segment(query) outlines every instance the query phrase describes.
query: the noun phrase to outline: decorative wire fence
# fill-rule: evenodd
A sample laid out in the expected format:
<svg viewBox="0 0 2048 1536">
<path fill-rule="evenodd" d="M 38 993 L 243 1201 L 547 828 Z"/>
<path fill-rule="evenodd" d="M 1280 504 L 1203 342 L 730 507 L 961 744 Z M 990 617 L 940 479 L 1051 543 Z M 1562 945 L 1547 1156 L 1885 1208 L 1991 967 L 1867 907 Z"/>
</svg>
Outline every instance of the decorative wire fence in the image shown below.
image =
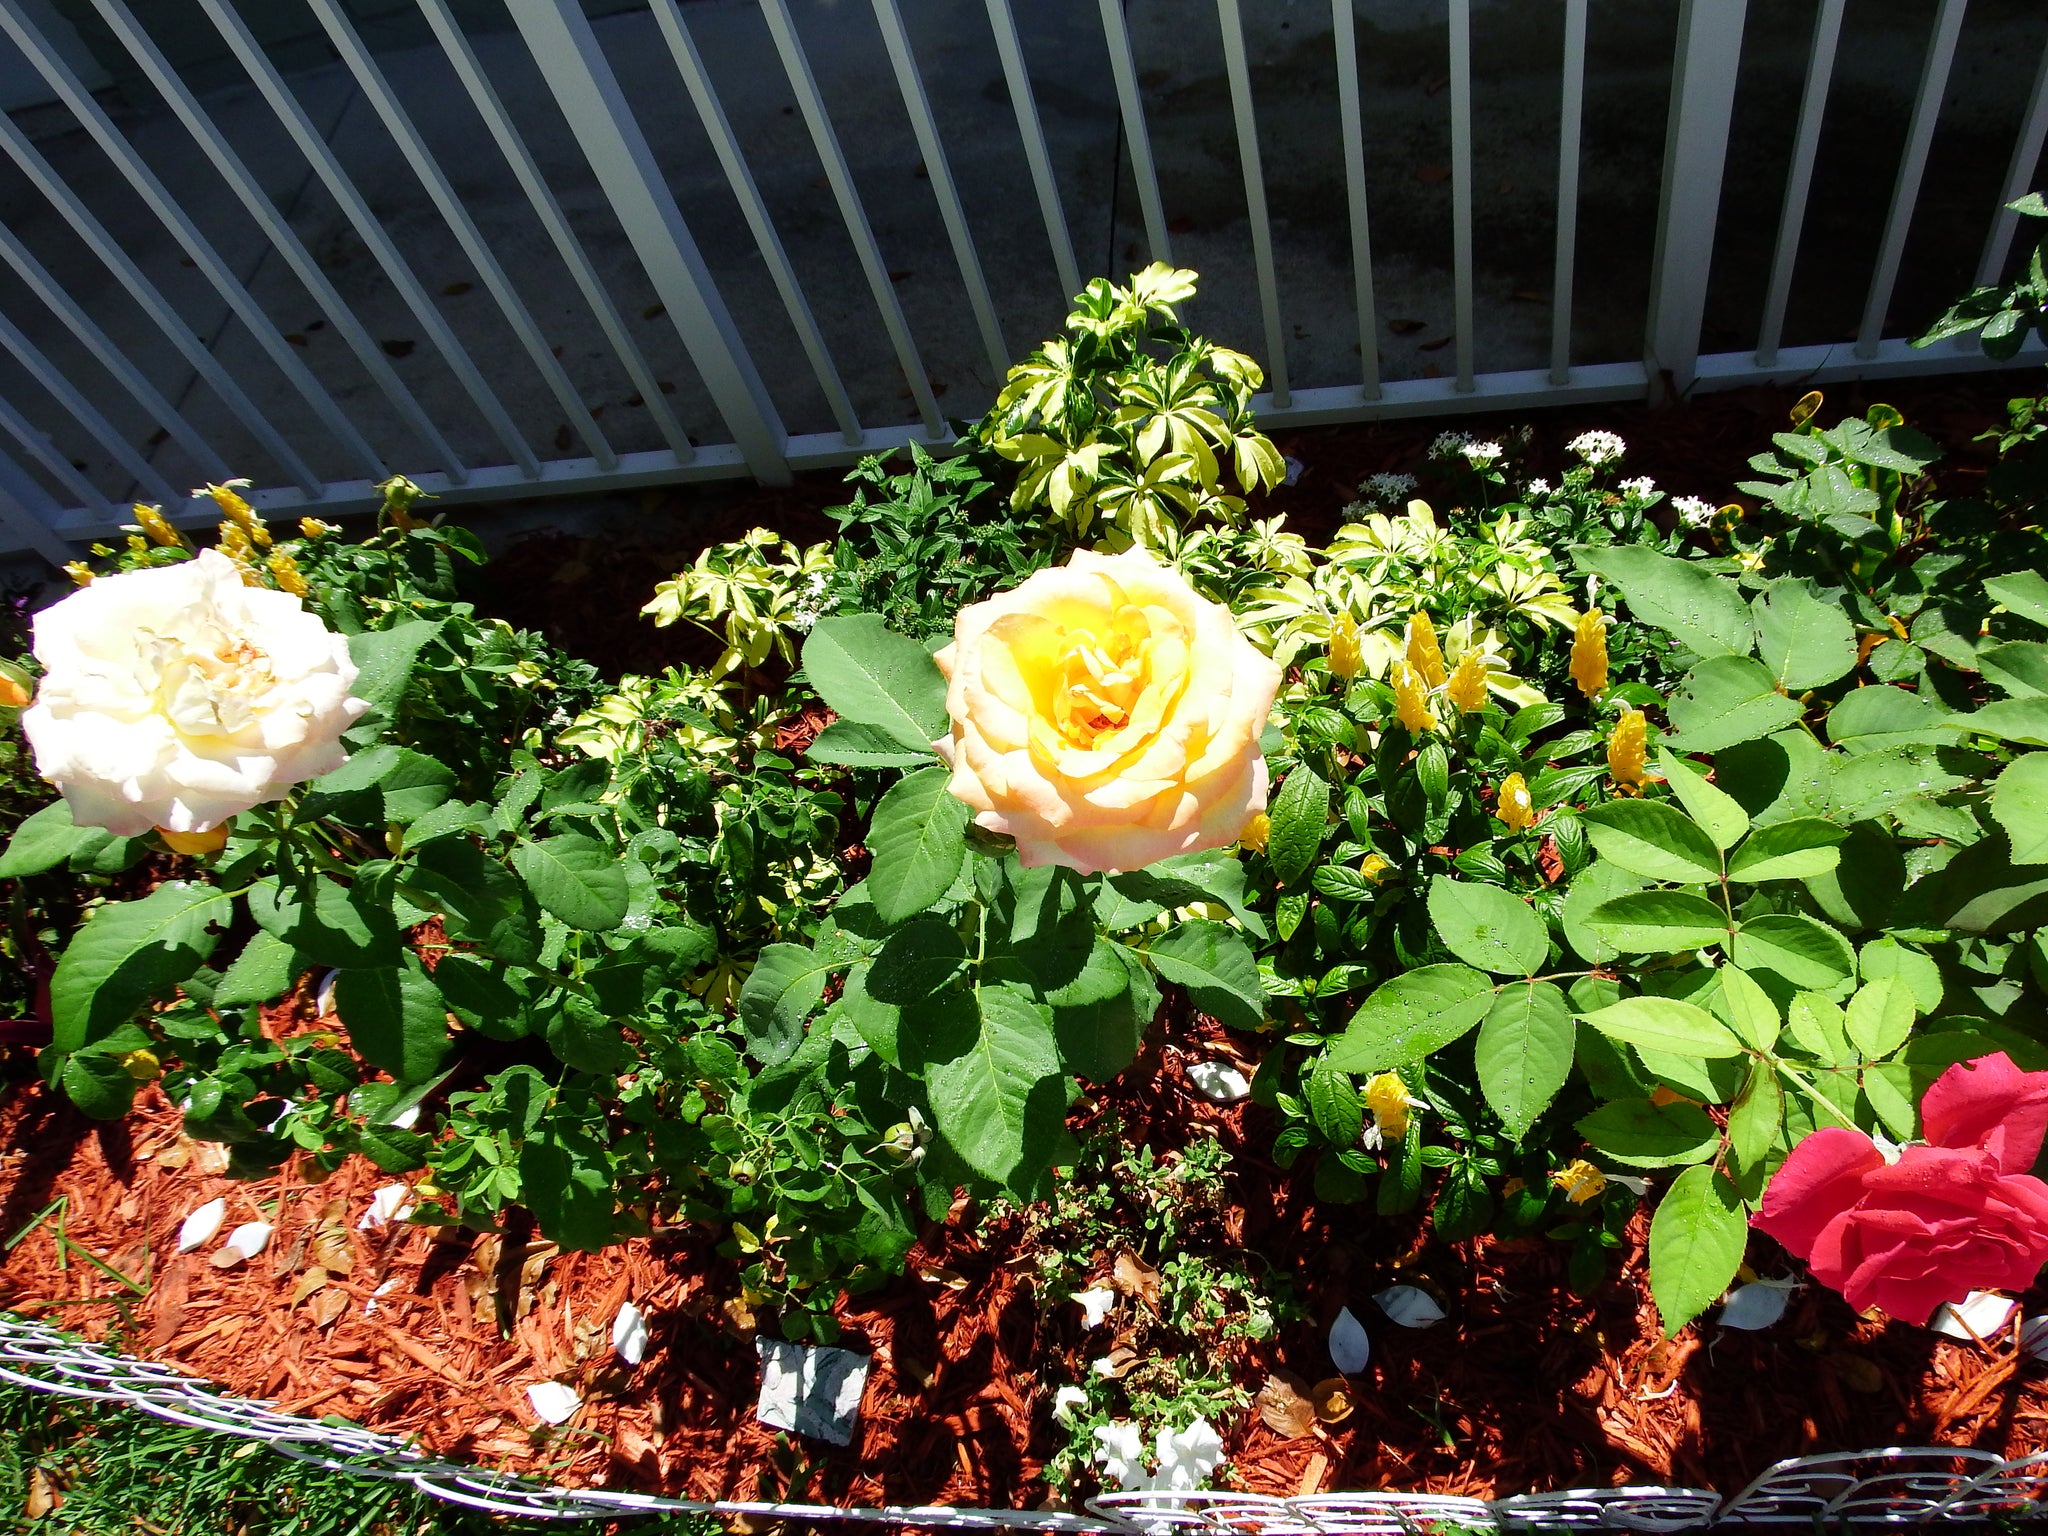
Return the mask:
<svg viewBox="0 0 2048 1536">
<path fill-rule="evenodd" d="M 1891 1448 L 1780 1461 L 1732 1498 L 1702 1489 L 1628 1486 L 1521 1495 L 1495 1501 L 1412 1493 L 1345 1493 L 1289 1498 L 1229 1492 L 1113 1493 L 1086 1500 L 1085 1513 L 916 1506 L 850 1507 L 753 1501 L 694 1501 L 604 1488 L 557 1488 L 429 1456 L 405 1442 L 349 1424 L 286 1415 L 265 1403 L 223 1395 L 203 1381 L 72 1338 L 42 1323 L 0 1313 L 0 1379 L 31 1390 L 129 1406 L 170 1422 L 262 1442 L 281 1455 L 323 1467 L 406 1483 L 436 1498 L 487 1513 L 555 1521 L 607 1520 L 669 1514 L 744 1516 L 801 1524 L 853 1521 L 914 1528 L 999 1529 L 1152 1535 L 1181 1530 L 1288 1536 L 1292 1533 L 1402 1536 L 1419 1532 L 1689 1531 L 1708 1527 L 1953 1525 L 2048 1517 L 2048 1452 L 2012 1460 L 1973 1448 Z"/>
</svg>

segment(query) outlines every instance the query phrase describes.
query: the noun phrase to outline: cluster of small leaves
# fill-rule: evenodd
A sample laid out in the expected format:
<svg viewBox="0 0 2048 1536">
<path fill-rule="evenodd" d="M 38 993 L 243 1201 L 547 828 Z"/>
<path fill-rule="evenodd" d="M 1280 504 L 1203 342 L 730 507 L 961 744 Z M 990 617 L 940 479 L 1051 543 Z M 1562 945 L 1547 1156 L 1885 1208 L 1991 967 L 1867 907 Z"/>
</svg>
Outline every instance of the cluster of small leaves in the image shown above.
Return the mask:
<svg viewBox="0 0 2048 1536">
<path fill-rule="evenodd" d="M 2036 244 L 2021 275 L 2009 284 L 1980 286 L 1956 301 L 1914 345 L 1921 348 L 1959 336 L 1975 333 L 1986 356 L 2004 362 L 2015 356 L 2031 332 L 2048 335 L 2048 240 Z M 2039 192 L 2031 192 L 2006 207 L 2011 211 L 2027 219 L 2048 219 L 2048 203 Z"/>
<path fill-rule="evenodd" d="M 1049 341 L 1014 367 L 989 414 L 971 431 L 974 442 L 1018 466 L 1009 504 L 1017 511 L 1042 506 L 1077 540 L 1156 548 L 1187 523 L 1212 520 L 1234 525 L 1245 514 L 1243 497 L 1226 489 L 1232 478 L 1242 493 L 1276 484 L 1286 472 L 1281 454 L 1255 424 L 1250 402 L 1264 375 L 1250 358 L 1192 335 L 1178 320 L 1178 307 L 1194 296 L 1197 275 L 1156 262 L 1121 287 L 1097 278 L 1075 299 L 1065 338 Z"/>
</svg>

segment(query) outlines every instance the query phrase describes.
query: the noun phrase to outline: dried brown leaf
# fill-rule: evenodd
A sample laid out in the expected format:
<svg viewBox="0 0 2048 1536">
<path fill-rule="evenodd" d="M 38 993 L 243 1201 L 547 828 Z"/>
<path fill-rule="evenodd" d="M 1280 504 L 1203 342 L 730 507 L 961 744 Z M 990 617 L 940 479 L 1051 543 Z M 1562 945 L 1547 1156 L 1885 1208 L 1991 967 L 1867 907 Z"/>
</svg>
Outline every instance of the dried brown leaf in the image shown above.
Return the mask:
<svg viewBox="0 0 2048 1536">
<path fill-rule="evenodd" d="M 1278 1373 L 1270 1375 L 1253 1400 L 1264 1423 L 1277 1434 L 1289 1439 L 1299 1438 L 1310 1433 L 1317 1419 L 1316 1409 L 1302 1391 L 1298 1379 Z"/>
<path fill-rule="evenodd" d="M 1121 1293 L 1138 1299 L 1156 1313 L 1159 1309 L 1161 1277 L 1158 1270 L 1127 1250 L 1118 1255 L 1113 1266 L 1112 1283 Z"/>
<path fill-rule="evenodd" d="M 1837 1352 L 1825 1358 L 1844 1385 L 1857 1392 L 1874 1395 L 1884 1390 L 1884 1374 L 1878 1365 L 1864 1356 L 1846 1352 Z"/>
<path fill-rule="evenodd" d="M 349 1296 L 339 1289 L 328 1288 L 322 1290 L 312 1298 L 309 1310 L 317 1325 L 323 1328 L 331 1326 L 349 1306 Z"/>
<path fill-rule="evenodd" d="M 38 1466 L 32 1471 L 24 1503 L 24 1513 L 29 1520 L 39 1520 L 56 1510 L 62 1504 L 62 1494 L 45 1468 Z"/>
<path fill-rule="evenodd" d="M 324 1268 L 316 1265 L 309 1267 L 298 1277 L 288 1302 L 288 1306 L 297 1306 L 309 1296 L 323 1289 L 328 1284 L 329 1274 Z"/>
</svg>

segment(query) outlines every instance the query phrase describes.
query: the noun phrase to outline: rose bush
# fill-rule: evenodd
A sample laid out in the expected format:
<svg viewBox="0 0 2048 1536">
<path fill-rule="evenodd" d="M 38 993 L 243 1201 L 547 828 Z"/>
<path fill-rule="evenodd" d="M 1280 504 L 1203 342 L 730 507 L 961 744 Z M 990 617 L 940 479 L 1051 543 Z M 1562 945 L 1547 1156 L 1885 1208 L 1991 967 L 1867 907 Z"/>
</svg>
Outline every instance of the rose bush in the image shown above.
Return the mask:
<svg viewBox="0 0 2048 1536">
<path fill-rule="evenodd" d="M 2048 1185 L 2028 1173 L 2048 1128 L 2048 1072 L 2024 1072 L 2002 1052 L 1947 1068 L 1921 1101 L 1925 1143 L 1891 1149 L 1858 1129 L 1821 1128 L 1798 1143 L 1770 1183 L 1752 1223 L 1809 1263 L 1814 1278 L 1840 1292 L 1859 1310 L 1874 1305 L 1907 1322 L 1924 1322 L 1941 1303 L 1961 1301 L 1972 1289 L 2028 1287 L 2048 1257 Z"/>
<path fill-rule="evenodd" d="M 331 631 L 292 594 L 245 585 L 237 563 L 209 548 L 190 561 L 98 579 L 34 617 L 34 654 L 46 671 L 34 702 L 21 716 L 40 773 L 60 788 L 76 822 L 132 837 L 158 827 L 180 834 L 209 832 L 245 809 L 279 799 L 292 785 L 331 772 L 345 761 L 340 735 L 368 706 L 350 693 L 358 675 L 344 637 Z"/>
<path fill-rule="evenodd" d="M 1243 637 L 1228 607 L 1200 597 L 1179 573 L 1135 548 L 1117 556 L 1077 550 L 1065 567 L 1039 572 L 1010 591 L 960 611 L 953 641 L 934 658 L 946 677 L 950 736 L 936 744 L 951 768 L 950 793 L 974 809 L 978 826 L 1014 837 L 1023 866 L 1061 865 L 1087 874 L 1137 869 L 1174 855 L 1228 846 L 1266 806 L 1269 777 L 1258 743 L 1281 680 L 1280 667 Z"/>
</svg>

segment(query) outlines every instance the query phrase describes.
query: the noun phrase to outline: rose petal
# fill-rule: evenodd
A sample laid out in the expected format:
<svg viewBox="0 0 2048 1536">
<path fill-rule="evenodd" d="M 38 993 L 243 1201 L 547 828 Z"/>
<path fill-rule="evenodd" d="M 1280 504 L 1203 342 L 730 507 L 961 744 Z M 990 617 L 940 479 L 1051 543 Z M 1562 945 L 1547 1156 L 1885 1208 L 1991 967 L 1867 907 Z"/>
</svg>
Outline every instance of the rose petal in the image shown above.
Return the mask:
<svg viewBox="0 0 2048 1536">
<path fill-rule="evenodd" d="M 1370 1358 L 1370 1340 L 1363 1326 L 1348 1307 L 1341 1310 L 1329 1329 L 1328 1346 L 1332 1361 L 1340 1372 L 1346 1375 L 1354 1375 L 1364 1370 Z"/>
<path fill-rule="evenodd" d="M 1767 1186 L 1761 1207 L 1751 1224 L 1777 1239 L 1786 1249 L 1802 1258 L 1811 1258 L 1818 1239 L 1829 1223 L 1861 1198 L 1863 1176 L 1885 1166 L 1883 1158 L 1866 1134 L 1845 1128 L 1829 1127 L 1817 1130 L 1800 1141 Z"/>
<path fill-rule="evenodd" d="M 549 1425 L 559 1425 L 573 1416 L 582 1403 L 579 1395 L 565 1384 L 553 1381 L 544 1381 L 529 1385 L 526 1389 L 530 1404 L 537 1416 Z"/>
<path fill-rule="evenodd" d="M 2010 1298 L 1982 1291 L 1972 1291 L 1960 1302 L 1943 1304 L 1935 1312 L 1928 1325 L 1932 1331 L 1966 1341 L 1995 1339 L 2008 1322 L 2018 1303 Z"/>
<path fill-rule="evenodd" d="M 191 1212 L 181 1225 L 176 1244 L 176 1252 L 183 1253 L 201 1247 L 218 1234 L 224 1222 L 226 1211 L 225 1199 L 216 1199 L 203 1204 Z"/>
<path fill-rule="evenodd" d="M 1758 1331 L 1768 1328 L 1780 1320 L 1787 1308 L 1792 1287 L 1786 1283 L 1759 1281 L 1744 1284 L 1729 1294 L 1719 1319 L 1723 1326 L 1745 1331 Z"/>
<path fill-rule="evenodd" d="M 629 1365 L 637 1365 L 644 1359 L 649 1337 L 645 1315 L 631 1300 L 622 1303 L 615 1317 L 611 1335 L 613 1346 L 620 1359 Z"/>
<path fill-rule="evenodd" d="M 240 1225 L 230 1234 L 224 1247 L 239 1253 L 244 1260 L 252 1259 L 260 1254 L 267 1245 L 273 1231 L 272 1225 L 261 1220 Z"/>
<path fill-rule="evenodd" d="M 1440 1305 L 1426 1292 L 1415 1286 L 1402 1284 L 1393 1286 L 1376 1293 L 1373 1299 L 1392 1321 L 1406 1328 L 1427 1328 L 1444 1319 L 1446 1315 Z"/>
<path fill-rule="evenodd" d="M 1189 1064 L 1186 1069 L 1186 1074 L 1197 1090 L 1210 1100 L 1223 1103 L 1232 1102 L 1246 1097 L 1250 1090 L 1249 1081 L 1239 1069 L 1229 1063 L 1220 1061 L 1205 1061 Z"/>
<path fill-rule="evenodd" d="M 1933 1145 L 1956 1148 L 1984 1147 L 1992 1152 L 2002 1173 L 2015 1174 L 2031 1169 L 2048 1131 L 2048 1072 L 2023 1072 L 2003 1051 L 1948 1067 L 1927 1090 L 1921 1102 L 1923 1137 Z"/>
</svg>

